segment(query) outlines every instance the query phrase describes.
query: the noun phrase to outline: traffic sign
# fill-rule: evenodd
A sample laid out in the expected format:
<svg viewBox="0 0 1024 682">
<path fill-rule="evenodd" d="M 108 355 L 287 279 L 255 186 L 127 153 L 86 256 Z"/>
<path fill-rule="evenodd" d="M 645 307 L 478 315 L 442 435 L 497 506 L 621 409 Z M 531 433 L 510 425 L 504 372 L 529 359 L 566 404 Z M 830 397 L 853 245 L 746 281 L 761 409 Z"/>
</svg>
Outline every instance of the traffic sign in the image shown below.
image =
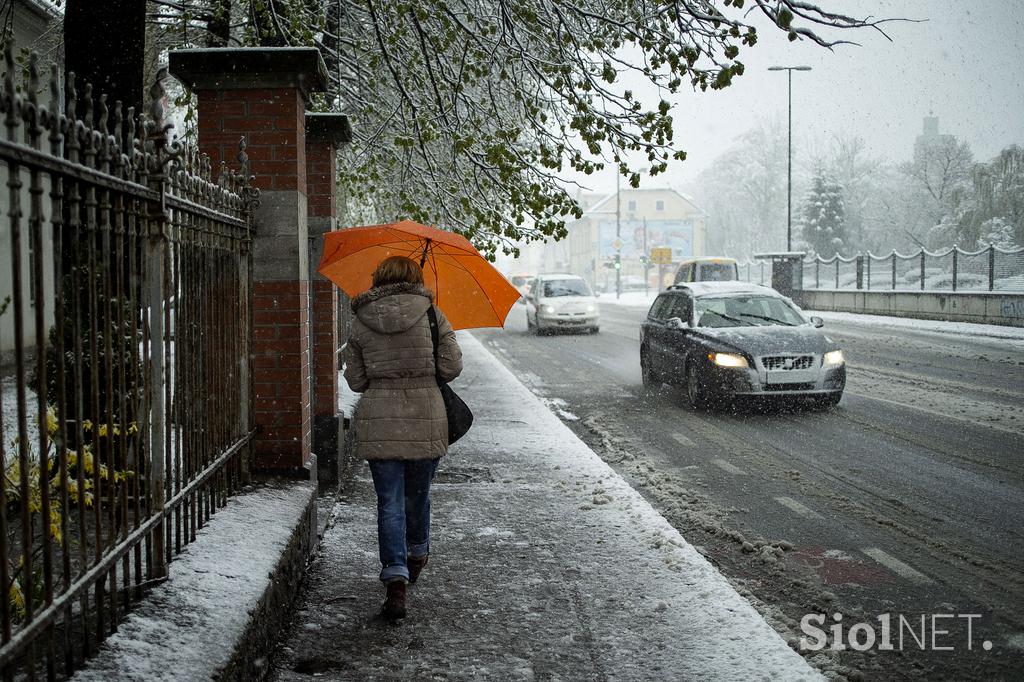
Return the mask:
<svg viewBox="0 0 1024 682">
<path fill-rule="evenodd" d="M 672 249 L 669 247 L 653 247 L 651 250 L 651 254 L 650 258 L 652 263 L 662 265 L 667 265 L 672 263 Z"/>
</svg>

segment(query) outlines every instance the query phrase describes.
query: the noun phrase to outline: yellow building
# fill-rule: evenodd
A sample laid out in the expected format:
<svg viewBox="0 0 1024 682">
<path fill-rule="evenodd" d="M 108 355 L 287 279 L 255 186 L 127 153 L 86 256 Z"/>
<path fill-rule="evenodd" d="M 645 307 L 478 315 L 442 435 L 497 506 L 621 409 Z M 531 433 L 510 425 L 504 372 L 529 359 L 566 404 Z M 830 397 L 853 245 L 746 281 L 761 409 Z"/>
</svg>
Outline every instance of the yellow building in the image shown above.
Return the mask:
<svg viewBox="0 0 1024 682">
<path fill-rule="evenodd" d="M 614 290 L 615 270 L 609 266 L 618 254 L 621 261 L 621 272 L 624 288 L 643 288 L 645 273 L 649 286 L 657 286 L 658 266 L 645 267 L 640 256 L 649 255 L 652 247 L 667 247 L 672 249 L 673 263 L 686 258 L 705 255 L 705 213 L 689 196 L 670 188 L 644 189 L 629 188 L 603 195 L 581 194 L 578 198 L 585 212 L 581 219 L 568 224 L 568 236 L 562 249 L 553 248 L 562 252 L 565 269 L 586 278 L 597 290 Z M 667 274 L 676 268 L 669 266 L 663 269 Z"/>
</svg>

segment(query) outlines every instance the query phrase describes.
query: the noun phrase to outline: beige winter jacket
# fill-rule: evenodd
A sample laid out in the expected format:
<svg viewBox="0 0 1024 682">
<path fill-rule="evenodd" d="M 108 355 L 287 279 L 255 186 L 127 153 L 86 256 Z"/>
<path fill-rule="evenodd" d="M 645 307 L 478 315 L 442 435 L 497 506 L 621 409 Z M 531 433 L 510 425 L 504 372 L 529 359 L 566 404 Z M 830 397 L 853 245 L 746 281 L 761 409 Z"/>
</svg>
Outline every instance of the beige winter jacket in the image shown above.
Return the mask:
<svg viewBox="0 0 1024 682">
<path fill-rule="evenodd" d="M 420 285 L 400 283 L 372 289 L 355 298 L 352 303 L 356 316 L 344 354 L 346 380 L 353 391 L 363 392 L 354 419 L 356 456 L 367 459 L 434 459 L 446 454 L 448 445 L 447 420 L 443 402 L 436 383 L 433 349 L 427 312 L 433 301 L 432 292 Z M 462 369 L 462 357 L 453 328 L 436 306 L 439 336 L 438 370 L 442 378 L 448 382 L 457 377 Z"/>
</svg>

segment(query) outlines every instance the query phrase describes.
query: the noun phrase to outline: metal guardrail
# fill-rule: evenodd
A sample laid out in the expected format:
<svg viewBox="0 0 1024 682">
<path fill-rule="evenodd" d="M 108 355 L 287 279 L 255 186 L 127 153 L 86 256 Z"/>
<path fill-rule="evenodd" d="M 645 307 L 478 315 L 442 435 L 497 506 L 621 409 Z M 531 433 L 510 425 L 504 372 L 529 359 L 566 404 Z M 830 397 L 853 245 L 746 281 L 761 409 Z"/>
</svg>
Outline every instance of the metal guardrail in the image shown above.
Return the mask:
<svg viewBox="0 0 1024 682">
<path fill-rule="evenodd" d="M 251 187 L 243 143 L 241 174 L 222 169 L 214 182 L 209 161 L 169 140 L 161 106 L 165 95 L 159 80 L 151 90 L 148 117 L 108 109 L 102 97 L 96 107 L 87 85 L 80 103 L 71 77 L 66 88 L 66 113 L 50 110 L 36 99 L 41 87 L 35 54 L 29 61 L 25 96 L 15 86 L 16 65 L 8 45 L 5 80 L 0 96 L 0 181 L 6 186 L 0 240 L 9 243 L 9 271 L 0 270 L 0 325 L 11 360 L 0 369 L 0 445 L 4 474 L 0 494 L 0 667 L 5 679 L 36 676 L 38 666 L 48 679 L 67 676 L 112 632 L 132 601 L 167 575 L 167 565 L 247 476 L 252 419 L 250 355 L 252 322 L 251 295 L 250 213 L 259 193 Z M 48 85 L 53 102 L 60 102 L 56 67 Z"/>
<path fill-rule="evenodd" d="M 849 257 L 837 255 L 827 259 L 816 257 L 802 262 L 804 290 L 837 289 L 888 291 L 1000 291 L 1013 292 L 1024 291 L 1024 249 L 1007 250 L 991 245 L 974 251 L 966 251 L 954 246 L 939 252 L 932 252 L 922 248 L 917 253 L 906 255 L 893 251 L 885 255 L 876 255 L 869 252 Z M 746 281 L 767 285 L 771 285 L 771 262 L 753 261 L 739 264 L 740 278 Z"/>
</svg>

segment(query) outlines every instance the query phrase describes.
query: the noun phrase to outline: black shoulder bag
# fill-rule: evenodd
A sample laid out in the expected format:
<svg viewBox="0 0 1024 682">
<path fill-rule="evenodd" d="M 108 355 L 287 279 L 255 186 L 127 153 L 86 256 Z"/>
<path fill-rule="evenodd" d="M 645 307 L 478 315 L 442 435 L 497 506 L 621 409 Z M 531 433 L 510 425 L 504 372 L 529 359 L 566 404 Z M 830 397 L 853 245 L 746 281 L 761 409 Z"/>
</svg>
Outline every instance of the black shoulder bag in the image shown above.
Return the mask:
<svg viewBox="0 0 1024 682">
<path fill-rule="evenodd" d="M 438 357 L 439 333 L 436 313 L 432 304 L 427 312 L 432 340 L 435 365 L 435 377 L 444 402 L 448 423 L 449 444 L 454 443 L 467 433 L 473 422 L 473 414 L 468 406 L 441 377 L 438 368 Z"/>
</svg>

